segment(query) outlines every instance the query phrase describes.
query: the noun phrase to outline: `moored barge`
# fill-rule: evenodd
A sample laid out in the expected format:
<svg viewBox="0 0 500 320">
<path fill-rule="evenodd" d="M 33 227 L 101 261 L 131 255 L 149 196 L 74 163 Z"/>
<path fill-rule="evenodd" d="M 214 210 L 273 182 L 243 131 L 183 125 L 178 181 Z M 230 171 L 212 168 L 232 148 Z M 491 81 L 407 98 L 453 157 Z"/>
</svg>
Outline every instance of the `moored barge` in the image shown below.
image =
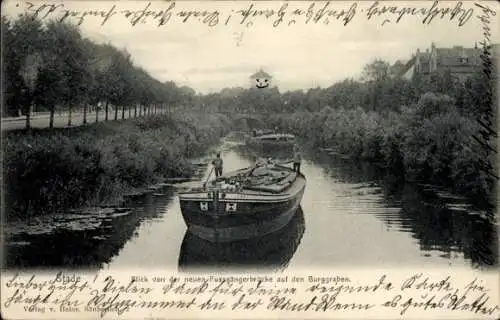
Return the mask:
<svg viewBox="0 0 500 320">
<path fill-rule="evenodd" d="M 258 237 L 277 231 L 289 223 L 300 204 L 306 185 L 306 179 L 304 175 L 271 160 L 267 160 L 250 167 L 227 173 L 217 178 L 179 193 L 180 206 L 184 220 L 190 232 L 203 239 L 214 242 L 225 242 Z"/>
</svg>

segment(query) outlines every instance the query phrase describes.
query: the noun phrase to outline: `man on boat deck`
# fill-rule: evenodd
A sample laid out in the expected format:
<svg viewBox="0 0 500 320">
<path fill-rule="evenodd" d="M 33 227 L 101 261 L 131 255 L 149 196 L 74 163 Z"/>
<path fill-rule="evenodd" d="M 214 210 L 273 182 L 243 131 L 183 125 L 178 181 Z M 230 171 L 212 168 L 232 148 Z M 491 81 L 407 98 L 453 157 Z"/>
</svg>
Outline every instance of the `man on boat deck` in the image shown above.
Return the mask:
<svg viewBox="0 0 500 320">
<path fill-rule="evenodd" d="M 220 153 L 217 153 L 216 157 L 212 162 L 212 163 L 214 167 L 215 172 L 215 176 L 218 177 L 222 175 L 223 167 L 223 161 L 220 157 Z"/>
<path fill-rule="evenodd" d="M 295 144 L 294 149 L 293 167 L 293 170 L 297 172 L 298 173 L 300 173 L 300 169 L 301 163 L 302 158 L 299 150 L 297 146 Z"/>
</svg>

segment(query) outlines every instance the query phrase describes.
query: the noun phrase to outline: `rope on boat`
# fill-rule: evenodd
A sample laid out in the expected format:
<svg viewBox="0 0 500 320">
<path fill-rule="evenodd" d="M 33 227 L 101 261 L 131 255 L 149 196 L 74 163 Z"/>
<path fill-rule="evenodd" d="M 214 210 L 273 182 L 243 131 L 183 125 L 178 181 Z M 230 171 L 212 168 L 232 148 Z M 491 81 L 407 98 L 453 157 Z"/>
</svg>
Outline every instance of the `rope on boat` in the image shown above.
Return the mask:
<svg viewBox="0 0 500 320">
<path fill-rule="evenodd" d="M 203 184 L 204 189 L 206 188 L 206 184 L 207 184 L 209 179 L 210 179 L 211 176 L 213 171 L 214 171 L 214 167 L 212 167 L 209 173 L 209 174 L 206 179 L 204 183 Z"/>
<path fill-rule="evenodd" d="M 236 190 L 241 190 L 241 188 L 248 188 L 252 189 L 252 185 L 257 184 L 270 185 L 275 183 L 279 185 L 283 185 L 283 181 L 289 175 L 277 177 L 273 177 L 270 179 L 264 179 L 264 177 L 258 178 L 257 182 L 251 183 L 246 179 L 249 179 L 257 168 L 263 167 L 269 164 L 276 166 L 285 168 L 285 165 L 290 163 L 294 160 L 279 161 L 275 161 L 270 157 L 266 162 L 254 164 L 252 167 L 248 168 L 248 171 L 242 174 L 238 174 L 232 177 L 221 177 L 224 182 L 234 186 Z M 203 190 L 206 190 L 208 182 L 214 170 L 214 167 L 212 167 L 206 179 L 203 183 Z"/>
</svg>

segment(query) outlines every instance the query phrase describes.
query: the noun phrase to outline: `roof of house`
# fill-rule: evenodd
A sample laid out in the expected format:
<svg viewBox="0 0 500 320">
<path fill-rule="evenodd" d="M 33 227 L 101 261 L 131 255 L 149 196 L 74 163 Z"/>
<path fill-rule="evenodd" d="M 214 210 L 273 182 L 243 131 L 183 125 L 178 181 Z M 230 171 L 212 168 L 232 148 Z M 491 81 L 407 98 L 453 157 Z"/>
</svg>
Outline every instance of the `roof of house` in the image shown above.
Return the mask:
<svg viewBox="0 0 500 320">
<path fill-rule="evenodd" d="M 451 48 L 436 48 L 438 66 L 455 67 L 461 67 L 465 64 L 462 61 L 462 59 L 466 58 L 469 65 L 473 66 L 477 65 L 481 63 L 480 54 L 480 49 L 472 48 L 465 48 L 458 46 Z"/>
<path fill-rule="evenodd" d="M 415 55 L 411 55 L 413 56 L 408 60 L 407 61 L 403 60 L 397 60 L 391 67 L 391 72 L 393 75 L 400 76 L 405 76 L 411 70 L 415 63 L 416 57 Z"/>
<path fill-rule="evenodd" d="M 465 48 L 461 46 L 455 46 L 451 48 L 435 48 L 437 69 L 448 69 L 455 74 L 466 73 L 466 74 L 474 72 L 481 63 L 481 56 L 480 58 L 481 50 L 478 48 Z M 432 51 L 425 51 L 427 52 L 418 53 L 420 64 L 420 70 L 427 73 L 430 69 L 430 63 L 432 55 Z M 411 63 L 406 70 L 407 72 L 414 63 L 414 59 L 409 61 Z"/>
<path fill-rule="evenodd" d="M 449 69 L 451 73 L 456 75 L 463 74 L 463 75 L 470 74 L 477 70 L 483 63 L 481 56 L 483 50 L 481 47 L 471 48 L 465 48 L 461 46 L 455 46 L 451 48 L 435 48 L 436 52 L 437 64 L 437 69 Z M 401 76 L 407 76 L 412 74 L 417 57 L 418 56 L 414 55 L 406 62 L 399 60 L 391 67 L 392 73 Z M 420 63 L 420 70 L 424 72 L 424 73 L 429 71 L 429 67 L 431 55 L 431 51 L 427 50 L 426 52 L 421 52 L 417 51 Z M 491 55 L 494 62 L 500 57 L 500 44 L 492 44 Z"/>
<path fill-rule="evenodd" d="M 411 56 L 413 57 L 405 63 L 404 67 L 402 67 L 401 72 L 402 70 L 402 75 L 406 74 L 412 67 L 414 65 L 416 58 L 415 56 Z"/>
</svg>

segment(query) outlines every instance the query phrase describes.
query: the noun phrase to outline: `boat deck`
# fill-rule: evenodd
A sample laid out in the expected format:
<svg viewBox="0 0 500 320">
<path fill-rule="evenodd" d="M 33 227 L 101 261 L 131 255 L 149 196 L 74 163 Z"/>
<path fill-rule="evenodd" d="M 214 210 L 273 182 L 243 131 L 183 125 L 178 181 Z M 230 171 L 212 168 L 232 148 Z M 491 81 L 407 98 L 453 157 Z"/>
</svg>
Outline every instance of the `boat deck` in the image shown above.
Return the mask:
<svg viewBox="0 0 500 320">
<path fill-rule="evenodd" d="M 291 186 L 298 176 L 291 168 L 273 164 L 262 164 L 262 165 L 254 167 L 242 169 L 224 174 L 221 176 L 208 182 L 207 186 L 208 190 L 213 189 L 243 189 L 250 193 L 255 193 L 255 192 L 263 194 L 273 193 L 274 194 L 283 192 Z"/>
<path fill-rule="evenodd" d="M 266 134 L 259 136 L 255 137 L 255 138 L 263 140 L 269 139 L 276 140 L 294 140 L 295 138 L 295 136 L 291 134 L 279 133 L 272 133 L 270 134 Z"/>
<path fill-rule="evenodd" d="M 183 199 L 195 200 L 196 198 L 207 199 L 207 193 L 217 192 L 224 193 L 224 199 L 230 200 L 250 200 L 250 199 L 263 201 L 270 200 L 282 200 L 294 195 L 304 187 L 306 180 L 302 174 L 298 174 L 290 168 L 279 165 L 263 165 L 265 166 L 241 169 L 236 171 L 230 172 L 208 182 L 206 186 L 200 185 L 184 191 L 179 195 Z"/>
</svg>

